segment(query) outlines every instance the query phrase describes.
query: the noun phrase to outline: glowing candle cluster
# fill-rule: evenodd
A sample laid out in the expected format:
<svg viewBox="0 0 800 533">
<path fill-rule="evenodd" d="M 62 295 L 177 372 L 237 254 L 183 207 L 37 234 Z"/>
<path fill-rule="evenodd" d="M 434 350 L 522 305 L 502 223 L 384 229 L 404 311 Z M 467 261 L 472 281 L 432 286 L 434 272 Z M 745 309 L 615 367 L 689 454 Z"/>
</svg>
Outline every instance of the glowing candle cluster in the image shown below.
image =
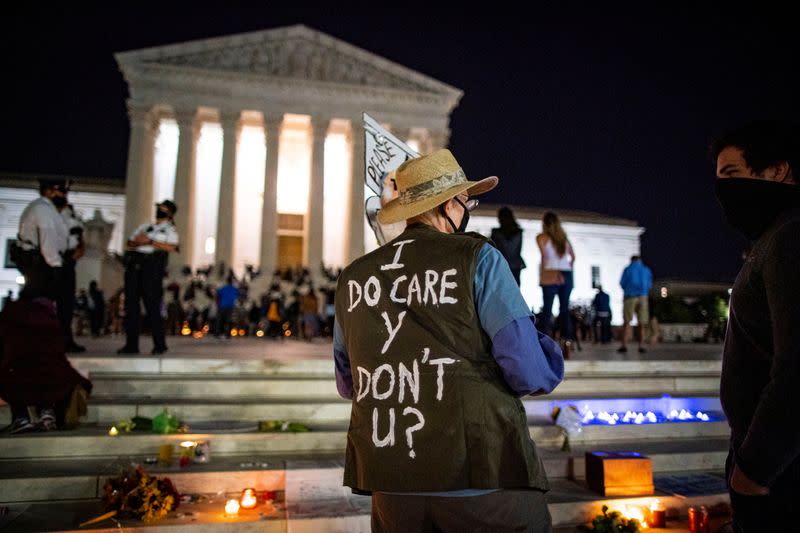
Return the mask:
<svg viewBox="0 0 800 533">
<path fill-rule="evenodd" d="M 665 418 L 663 415 L 660 417 L 652 411 L 642 412 L 628 410 L 624 414 L 602 411 L 596 414 L 588 408 L 583 414 L 582 419 L 582 424 L 605 424 L 609 425 L 626 424 L 656 424 L 665 420 L 670 422 L 679 421 L 700 421 L 707 422 L 711 419 L 709 415 L 700 411 L 693 414 L 689 411 L 682 409 L 679 411 L 673 409 Z"/>
<path fill-rule="evenodd" d="M 667 417 L 668 420 L 672 421 L 676 419 L 681 421 L 692 420 L 709 421 L 710 419 L 709 415 L 706 414 L 701 411 L 697 411 L 695 415 L 685 409 L 681 409 L 680 411 L 674 409 L 670 411 Z"/>
</svg>

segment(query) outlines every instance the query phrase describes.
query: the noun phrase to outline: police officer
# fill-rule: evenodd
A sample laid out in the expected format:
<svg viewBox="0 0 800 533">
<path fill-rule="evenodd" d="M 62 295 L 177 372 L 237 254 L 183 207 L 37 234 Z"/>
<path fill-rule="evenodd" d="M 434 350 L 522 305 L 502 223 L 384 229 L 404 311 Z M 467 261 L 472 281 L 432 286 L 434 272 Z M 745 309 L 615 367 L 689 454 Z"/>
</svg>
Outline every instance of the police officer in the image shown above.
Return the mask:
<svg viewBox="0 0 800 533">
<path fill-rule="evenodd" d="M 179 239 L 172 221 L 177 209 L 176 205 L 168 199 L 156 205 L 156 222 L 139 226 L 127 241 L 127 251 L 125 257 L 125 316 L 126 344 L 118 350 L 119 354 L 139 354 L 140 310 L 140 300 L 143 300 L 153 339 L 152 354 L 161 354 L 167 351 L 164 334 L 164 327 L 161 315 L 161 308 L 163 297 L 163 279 L 165 275 L 168 261 L 168 252 L 177 252 Z"/>
<path fill-rule="evenodd" d="M 72 325 L 75 304 L 76 284 L 76 263 L 84 255 L 85 249 L 83 238 L 83 223 L 76 215 L 73 205 L 68 203 L 60 212 L 68 231 L 68 247 L 64 255 L 63 262 L 62 281 L 57 288 L 57 307 L 58 317 L 64 333 L 65 348 L 67 353 L 77 353 L 84 352 L 86 348 L 76 343 L 73 336 Z"/>
<path fill-rule="evenodd" d="M 58 210 L 66 206 L 69 183 L 66 179 L 48 178 L 39 180 L 40 197 L 33 201 L 24 209 L 19 224 L 18 239 L 11 251 L 13 260 L 25 279 L 25 286 L 22 292 L 22 297 L 45 297 L 55 301 L 63 266 L 63 258 L 68 246 L 68 230 Z"/>
</svg>

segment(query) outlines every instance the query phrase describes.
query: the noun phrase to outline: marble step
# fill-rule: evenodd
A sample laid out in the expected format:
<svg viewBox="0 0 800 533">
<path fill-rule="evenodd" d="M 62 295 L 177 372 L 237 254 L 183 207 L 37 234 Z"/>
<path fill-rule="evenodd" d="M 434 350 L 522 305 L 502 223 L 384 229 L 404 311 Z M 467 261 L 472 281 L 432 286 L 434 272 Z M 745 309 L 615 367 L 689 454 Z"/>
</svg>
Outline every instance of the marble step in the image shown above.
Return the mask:
<svg viewBox="0 0 800 533">
<path fill-rule="evenodd" d="M 228 398 L 210 394 L 202 398 L 170 397 L 159 398 L 126 396 L 119 397 L 93 395 L 90 399 L 84 423 L 115 425 L 120 421 L 137 416 L 154 417 L 166 408 L 181 420 L 189 424 L 214 420 L 236 420 L 254 422 L 270 419 L 280 419 L 306 423 L 349 422 L 351 402 L 332 395 L 317 398 L 289 395 L 286 389 L 283 394 L 275 396 L 259 396 Z M 575 406 L 582 414 L 590 410 L 596 415 L 602 411 L 624 414 L 628 411 L 645 412 L 650 411 L 665 417 L 672 411 L 688 410 L 694 414 L 698 411 L 711 413 L 720 419 L 722 410 L 718 397 L 706 396 L 686 397 L 656 394 L 648 397 L 614 398 L 546 395 L 522 398 L 529 419 L 548 419 L 555 407 Z M 0 404 L 0 426 L 11 423 L 10 406 Z"/>
<path fill-rule="evenodd" d="M 247 354 L 234 358 L 222 354 L 218 357 L 173 356 L 169 354 L 161 357 L 149 356 L 125 356 L 113 355 L 103 356 L 79 354 L 68 357 L 74 367 L 86 375 L 95 373 L 168 374 L 195 374 L 230 375 L 253 374 L 268 376 L 280 376 L 331 377 L 333 370 L 332 356 L 328 359 L 292 359 L 248 358 Z M 594 360 L 570 360 L 565 362 L 565 374 L 572 377 L 587 376 L 600 376 L 621 378 L 634 376 L 693 376 L 702 377 L 719 376 L 721 369 L 721 360 L 693 360 L 677 359 L 673 360 L 646 360 L 624 361 Z"/>
<path fill-rule="evenodd" d="M 342 453 L 318 453 L 304 454 L 233 456 L 212 456 L 212 462 L 205 464 L 193 464 L 186 468 L 149 465 L 146 469 L 156 475 L 170 477 L 182 493 L 212 493 L 237 491 L 244 487 L 253 487 L 259 490 L 283 490 L 287 471 L 300 468 L 335 469 L 342 471 L 343 462 Z M 127 457 L 123 459 L 100 458 L 0 460 L 0 502 L 50 501 L 100 498 L 105 479 L 115 474 L 125 461 L 143 462 L 146 457 Z M 724 464 L 728 445 L 727 439 L 706 439 L 665 442 L 623 442 L 602 446 L 603 451 L 636 451 L 651 458 L 655 474 L 721 469 Z M 576 445 L 570 452 L 562 452 L 556 447 L 541 446 L 539 450 L 549 479 L 584 479 L 585 464 L 584 452 L 596 448 Z"/>
<path fill-rule="evenodd" d="M 89 457 L 154 456 L 162 443 L 178 443 L 185 440 L 211 441 L 212 453 L 222 455 L 276 454 L 319 452 L 339 452 L 345 449 L 347 424 L 311 425 L 312 431 L 304 433 L 258 433 L 255 424 L 238 424 L 235 430 L 199 432 L 202 426 L 196 425 L 193 433 L 170 435 L 134 432 L 113 437 L 106 436 L 107 427 L 83 427 L 77 430 L 36 434 L 28 434 L 0 437 L 0 457 L 10 459 Z M 572 445 L 602 445 L 618 442 L 640 441 L 645 442 L 664 441 L 676 439 L 702 439 L 725 438 L 730 434 L 727 422 L 677 422 L 650 425 L 586 426 L 581 433 L 571 439 Z M 561 446 L 564 438 L 561 429 L 543 421 L 541 425 L 529 426 L 531 437 L 540 446 Z"/>
<path fill-rule="evenodd" d="M 332 372 L 323 377 L 285 376 L 264 376 L 257 374 L 222 375 L 206 374 L 121 374 L 91 373 L 95 396 L 131 397 L 234 398 L 258 396 L 278 397 L 283 395 L 330 399 L 339 398 Z M 611 396 L 620 394 L 620 383 L 624 379 L 626 395 L 699 394 L 719 394 L 719 375 L 714 373 L 693 375 L 677 374 L 653 375 L 649 373 L 641 374 L 616 375 L 574 374 L 567 373 L 564 380 L 549 397 L 556 398 L 585 395 L 598 396 Z"/>
<path fill-rule="evenodd" d="M 103 508 L 98 500 L 25 504 L 10 504 L 8 515 L 1 518 L 14 532 L 45 531 L 139 531 L 172 533 L 181 532 L 245 532 L 256 531 L 302 533 L 333 532 L 369 532 L 371 500 L 368 496 L 351 495 L 347 488 L 342 487 L 340 473 L 334 470 L 293 470 L 286 480 L 285 500 L 278 503 L 276 510 L 267 516 L 257 508 L 234 517 L 224 516 L 224 498 L 235 494 L 209 495 L 210 501 L 202 504 L 185 504 L 161 522 L 147 525 L 131 520 L 122 521 L 119 526 L 111 520 L 78 530 L 77 523 L 103 513 Z M 635 498 L 603 498 L 588 490 L 583 484 L 566 480 L 554 480 L 547 495 L 548 507 L 555 528 L 567 528 L 586 523 L 606 505 L 613 510 L 622 508 L 645 507 L 658 500 L 668 511 L 668 526 L 678 525 L 674 517 L 685 517 L 688 507 L 704 505 L 708 506 L 728 501 L 727 494 L 716 492 L 705 493 L 688 497 L 658 493 L 652 496 Z"/>
</svg>

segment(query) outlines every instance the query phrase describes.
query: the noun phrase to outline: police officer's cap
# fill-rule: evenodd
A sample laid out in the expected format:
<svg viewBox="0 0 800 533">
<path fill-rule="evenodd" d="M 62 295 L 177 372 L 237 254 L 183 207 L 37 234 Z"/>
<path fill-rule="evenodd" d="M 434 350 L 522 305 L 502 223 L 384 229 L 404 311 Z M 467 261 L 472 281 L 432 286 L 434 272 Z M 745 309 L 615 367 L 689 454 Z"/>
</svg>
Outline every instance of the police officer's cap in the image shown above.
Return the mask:
<svg viewBox="0 0 800 533">
<path fill-rule="evenodd" d="M 177 206 L 176 205 L 173 201 L 169 200 L 165 200 L 156 205 L 164 206 L 162 207 L 164 207 L 170 211 L 172 216 L 176 215 L 177 210 Z"/>
<path fill-rule="evenodd" d="M 40 189 L 49 189 L 47 188 L 58 190 L 66 193 L 70 190 L 71 180 L 60 178 L 49 177 L 47 178 L 40 178 L 39 181 Z"/>
</svg>

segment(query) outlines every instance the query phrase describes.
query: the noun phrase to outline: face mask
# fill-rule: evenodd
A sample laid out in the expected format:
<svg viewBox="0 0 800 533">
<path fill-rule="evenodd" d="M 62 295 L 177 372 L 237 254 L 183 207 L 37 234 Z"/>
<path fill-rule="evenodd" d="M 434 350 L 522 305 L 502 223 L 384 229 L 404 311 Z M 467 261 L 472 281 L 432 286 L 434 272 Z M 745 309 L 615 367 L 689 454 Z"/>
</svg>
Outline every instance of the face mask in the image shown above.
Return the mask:
<svg viewBox="0 0 800 533">
<path fill-rule="evenodd" d="M 715 193 L 724 213 L 727 222 L 750 239 L 754 240 L 761 236 L 782 212 L 793 207 L 800 207 L 800 186 L 757 179 L 743 178 L 716 179 L 715 186 Z"/>
<path fill-rule="evenodd" d="M 461 202 L 458 198 L 454 198 L 463 208 L 463 214 L 461 222 L 457 228 L 451 218 L 446 214 L 446 210 L 444 205 L 440 205 L 440 213 L 445 217 L 452 228 L 454 233 L 461 233 L 465 232 L 469 221 L 470 215 L 469 211 L 464 203 Z"/>
<path fill-rule="evenodd" d="M 156 214 L 155 218 L 158 220 L 159 219 L 166 219 L 170 217 L 170 213 L 167 211 L 163 209 L 159 208 L 156 209 Z"/>
<path fill-rule="evenodd" d="M 57 209 L 61 209 L 66 206 L 67 202 L 67 198 L 64 196 L 55 196 L 51 198 L 52 202 Z"/>
</svg>

